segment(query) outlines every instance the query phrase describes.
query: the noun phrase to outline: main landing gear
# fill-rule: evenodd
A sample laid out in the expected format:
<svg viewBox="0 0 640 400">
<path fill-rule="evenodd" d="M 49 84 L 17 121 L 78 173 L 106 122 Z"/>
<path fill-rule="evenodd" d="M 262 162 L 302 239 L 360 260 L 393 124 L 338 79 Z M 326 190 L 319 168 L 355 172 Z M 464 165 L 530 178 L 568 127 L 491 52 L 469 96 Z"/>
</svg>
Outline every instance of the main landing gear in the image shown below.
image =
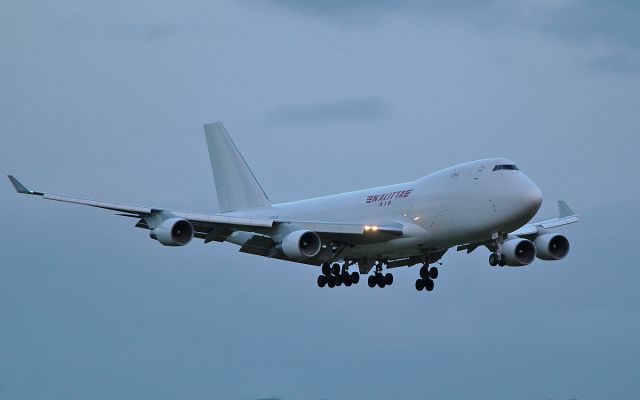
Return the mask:
<svg viewBox="0 0 640 400">
<path fill-rule="evenodd" d="M 377 262 L 375 266 L 375 270 L 374 275 L 370 275 L 368 278 L 368 286 L 371 288 L 377 286 L 381 288 L 392 285 L 394 280 L 391 273 L 382 274 L 382 266 L 383 266 L 382 262 Z"/>
<path fill-rule="evenodd" d="M 416 290 L 421 291 L 424 289 L 427 291 L 432 291 L 434 288 L 434 280 L 438 278 L 439 273 L 438 268 L 434 266 L 434 267 L 429 268 L 428 264 L 426 264 L 421 267 L 420 272 L 420 278 L 416 280 L 415 285 Z"/>
<path fill-rule="evenodd" d="M 348 273 L 349 264 L 346 262 L 341 266 L 337 263 L 332 264 L 328 263 L 324 263 L 322 266 L 322 274 L 318 276 L 317 283 L 320 288 L 327 286 L 331 288 L 338 286 L 344 285 L 348 287 L 359 282 L 360 276 L 358 272 Z"/>
</svg>

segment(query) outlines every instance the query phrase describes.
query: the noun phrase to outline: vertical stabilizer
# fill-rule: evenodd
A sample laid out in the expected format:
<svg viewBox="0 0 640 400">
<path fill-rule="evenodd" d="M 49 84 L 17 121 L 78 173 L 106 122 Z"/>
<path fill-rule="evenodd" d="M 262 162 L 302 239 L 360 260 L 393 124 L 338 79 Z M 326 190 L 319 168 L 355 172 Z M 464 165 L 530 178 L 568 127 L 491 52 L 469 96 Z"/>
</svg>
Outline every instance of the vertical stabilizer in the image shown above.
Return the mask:
<svg viewBox="0 0 640 400">
<path fill-rule="evenodd" d="M 220 121 L 204 125 L 205 134 L 219 203 L 221 212 L 235 211 L 270 205 L 270 201 L 224 127 Z"/>
</svg>

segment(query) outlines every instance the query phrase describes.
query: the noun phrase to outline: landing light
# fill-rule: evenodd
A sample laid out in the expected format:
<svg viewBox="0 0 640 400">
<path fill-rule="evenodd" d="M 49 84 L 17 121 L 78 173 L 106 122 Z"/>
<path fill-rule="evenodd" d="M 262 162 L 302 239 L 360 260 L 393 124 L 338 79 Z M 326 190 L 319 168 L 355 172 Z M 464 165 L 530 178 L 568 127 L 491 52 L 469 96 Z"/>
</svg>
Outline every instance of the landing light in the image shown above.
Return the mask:
<svg viewBox="0 0 640 400">
<path fill-rule="evenodd" d="M 378 226 L 372 226 L 366 225 L 364 228 L 365 231 L 378 231 Z"/>
<path fill-rule="evenodd" d="M 418 216 L 416 217 L 412 220 L 417 221 L 421 218 Z"/>
</svg>

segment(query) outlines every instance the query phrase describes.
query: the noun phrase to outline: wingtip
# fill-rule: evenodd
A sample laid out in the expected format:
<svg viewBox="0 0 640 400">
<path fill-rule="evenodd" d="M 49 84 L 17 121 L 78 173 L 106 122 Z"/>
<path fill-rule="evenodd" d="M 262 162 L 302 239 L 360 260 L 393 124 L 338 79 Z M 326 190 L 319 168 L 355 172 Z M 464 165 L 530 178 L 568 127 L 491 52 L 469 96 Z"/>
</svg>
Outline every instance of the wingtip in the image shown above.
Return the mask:
<svg viewBox="0 0 640 400">
<path fill-rule="evenodd" d="M 570 208 L 566 201 L 560 200 L 558 202 L 558 206 L 560 217 L 566 217 L 575 215 L 574 211 Z"/>
<path fill-rule="evenodd" d="M 43 195 L 43 193 L 32 191 L 28 189 L 19 181 L 12 175 L 8 175 L 8 178 L 14 187 L 17 193 L 26 194 L 39 195 Z"/>
<path fill-rule="evenodd" d="M 12 175 L 8 175 L 8 178 L 14 187 L 15 191 L 19 193 L 29 193 L 29 191 Z"/>
</svg>

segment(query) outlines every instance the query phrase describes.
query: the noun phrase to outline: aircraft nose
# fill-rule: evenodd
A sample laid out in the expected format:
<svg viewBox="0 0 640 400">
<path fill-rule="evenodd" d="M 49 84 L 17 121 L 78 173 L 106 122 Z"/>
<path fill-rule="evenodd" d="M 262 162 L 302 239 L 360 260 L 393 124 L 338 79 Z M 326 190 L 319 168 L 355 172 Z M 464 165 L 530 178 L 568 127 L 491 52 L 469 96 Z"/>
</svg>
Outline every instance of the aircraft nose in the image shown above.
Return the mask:
<svg viewBox="0 0 640 400">
<path fill-rule="evenodd" d="M 540 190 L 533 182 L 529 182 L 522 191 L 522 199 L 523 203 L 527 210 L 533 214 L 537 213 L 541 205 L 543 200 L 543 196 Z"/>
</svg>

